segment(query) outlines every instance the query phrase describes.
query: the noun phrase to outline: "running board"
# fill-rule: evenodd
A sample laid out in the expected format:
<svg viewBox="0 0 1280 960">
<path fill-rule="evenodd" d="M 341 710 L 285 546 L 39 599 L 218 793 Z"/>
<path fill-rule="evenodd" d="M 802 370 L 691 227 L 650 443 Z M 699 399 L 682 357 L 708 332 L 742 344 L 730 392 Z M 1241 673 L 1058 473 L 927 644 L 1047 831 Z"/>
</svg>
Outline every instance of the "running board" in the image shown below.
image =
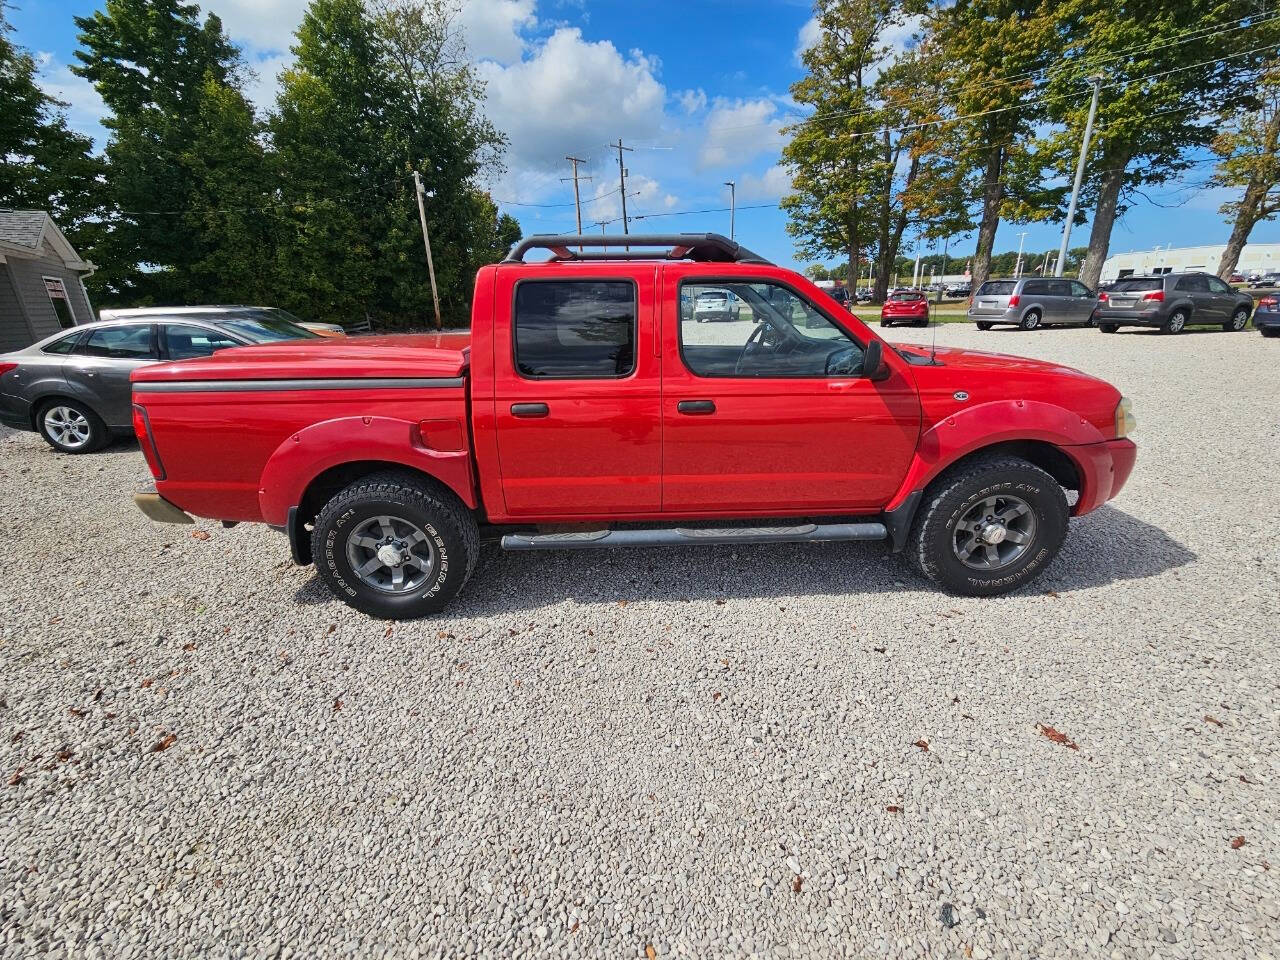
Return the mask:
<svg viewBox="0 0 1280 960">
<path fill-rule="evenodd" d="M 855 523 L 809 524 L 780 527 L 704 528 L 680 528 L 590 531 L 540 534 L 506 534 L 501 539 L 502 548 L 509 551 L 523 551 L 545 549 L 557 550 L 632 547 L 725 545 L 749 543 L 804 542 L 882 540 L 888 537 L 886 526 L 878 522 L 859 522 Z"/>
</svg>

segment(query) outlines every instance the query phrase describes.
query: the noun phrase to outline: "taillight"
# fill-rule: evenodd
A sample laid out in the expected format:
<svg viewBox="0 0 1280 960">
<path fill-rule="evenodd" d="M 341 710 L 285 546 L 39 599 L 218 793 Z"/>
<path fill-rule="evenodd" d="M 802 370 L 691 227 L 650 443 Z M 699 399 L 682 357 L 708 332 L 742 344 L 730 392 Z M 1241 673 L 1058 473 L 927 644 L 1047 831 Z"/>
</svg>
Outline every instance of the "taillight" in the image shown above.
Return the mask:
<svg viewBox="0 0 1280 960">
<path fill-rule="evenodd" d="M 1009 307 L 1017 307 L 1020 302 L 1020 297 L 1017 293 L 1009 297 L 1008 304 Z"/>
<path fill-rule="evenodd" d="M 1165 298 L 1163 289 L 1145 293 L 1142 299 L 1143 301 L 1162 302 Z"/>
<path fill-rule="evenodd" d="M 1097 297 L 1099 302 L 1109 302 L 1109 295 L 1104 291 L 1098 293 Z"/>
<path fill-rule="evenodd" d="M 0 364 L 0 377 L 15 369 L 20 365 L 15 362 L 4 362 Z"/>
<path fill-rule="evenodd" d="M 1279 301 L 1274 297 L 1264 297 L 1258 301 L 1258 306 L 1265 307 L 1276 307 Z"/>
<path fill-rule="evenodd" d="M 144 407 L 138 404 L 133 404 L 133 427 L 145 459 L 155 479 L 163 481 L 166 477 L 165 472 L 154 444 L 154 438 L 148 416 Z"/>
</svg>

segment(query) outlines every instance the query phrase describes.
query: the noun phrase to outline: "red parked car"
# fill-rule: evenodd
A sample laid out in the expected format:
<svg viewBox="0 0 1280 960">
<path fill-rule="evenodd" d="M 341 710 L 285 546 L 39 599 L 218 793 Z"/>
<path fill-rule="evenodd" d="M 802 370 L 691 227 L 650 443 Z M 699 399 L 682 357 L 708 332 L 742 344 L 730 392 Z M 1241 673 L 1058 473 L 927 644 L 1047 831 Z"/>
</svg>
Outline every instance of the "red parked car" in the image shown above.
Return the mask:
<svg viewBox="0 0 1280 960">
<path fill-rule="evenodd" d="M 336 596 L 362 611 L 390 619 L 438 611 L 464 587 L 484 540 L 515 550 L 877 539 L 904 553 L 920 573 L 956 593 L 991 596 L 1030 582 L 1053 560 L 1066 534 L 1069 516 L 1087 513 L 1119 493 L 1136 459 L 1128 403 L 1112 385 L 1056 364 L 960 350 L 891 347 L 810 282 L 715 234 L 529 238 L 476 276 L 471 332 L 303 341 L 222 350 L 207 358 L 148 366 L 133 373 L 134 425 L 156 485 L 134 499 L 153 520 L 190 523 L 190 514 L 231 522 L 264 522 L 286 532 L 296 562 L 315 565 Z M 708 288 L 731 292 L 751 315 L 729 323 L 703 324 L 681 316 L 680 303 Z M 552 252 L 547 262 L 523 262 L 534 248 Z"/>
<path fill-rule="evenodd" d="M 880 326 L 889 327 L 895 324 L 907 324 L 915 326 L 928 326 L 929 318 L 929 307 L 927 295 L 919 290 L 894 291 L 882 306 Z"/>
</svg>

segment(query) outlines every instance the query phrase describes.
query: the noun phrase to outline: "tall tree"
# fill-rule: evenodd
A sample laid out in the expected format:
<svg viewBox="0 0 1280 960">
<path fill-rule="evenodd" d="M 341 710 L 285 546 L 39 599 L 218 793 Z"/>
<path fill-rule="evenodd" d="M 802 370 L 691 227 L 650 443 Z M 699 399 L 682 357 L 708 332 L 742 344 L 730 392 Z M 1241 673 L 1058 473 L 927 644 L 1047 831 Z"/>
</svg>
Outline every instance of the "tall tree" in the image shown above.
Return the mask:
<svg viewBox="0 0 1280 960">
<path fill-rule="evenodd" d="M 0 206 L 46 210 L 53 216 L 82 257 L 91 258 L 101 233 L 97 221 L 104 198 L 104 163 L 92 152 L 92 140 L 68 128 L 65 110 L 67 106 L 44 92 L 37 81 L 37 67 L 31 55 L 11 42 L 4 1 L 0 0 L 0 102 L 5 106 L 0 112 Z"/>
<path fill-rule="evenodd" d="M 1235 124 L 1219 134 L 1212 143 L 1212 150 L 1221 157 L 1211 181 L 1213 185 L 1243 190 L 1241 197 L 1223 204 L 1220 212 L 1232 218 L 1232 230 L 1219 265 L 1219 277 L 1227 281 L 1236 270 L 1241 253 L 1257 223 L 1273 219 L 1280 210 L 1280 64 L 1272 60 L 1256 86 L 1257 106 L 1245 111 Z"/>
<path fill-rule="evenodd" d="M 966 188 L 977 208 L 977 244 L 971 268 L 974 289 L 988 277 L 996 232 L 1003 216 L 1023 220 L 1046 208 L 1040 185 L 1042 181 L 1032 151 L 1035 129 L 1044 116 L 1038 77 L 1055 49 L 1055 0 L 960 0 L 952 6 L 931 6 L 928 15 L 944 62 L 950 66 L 942 75 L 938 96 L 944 99 L 954 127 L 957 163 L 965 176 Z"/>
<path fill-rule="evenodd" d="M 104 8 L 87 17 L 75 17 L 81 45 L 73 71 L 92 82 L 111 113 L 103 122 L 111 134 L 105 153 L 110 167 L 109 188 L 113 210 L 100 256 L 107 302 L 148 302 L 182 300 L 187 276 L 200 245 L 187 214 L 194 206 L 195 183 L 182 157 L 196 135 L 207 78 L 227 87 L 238 83 L 239 54 L 224 34 L 220 20 L 211 14 L 200 20 L 198 6 L 174 0 L 106 0 Z"/>
<path fill-rule="evenodd" d="M 1098 73 L 1104 77 L 1093 142 L 1088 159 L 1085 201 L 1092 204 L 1092 225 L 1081 280 L 1095 287 L 1107 256 L 1113 225 L 1132 199 L 1147 188 L 1171 182 L 1194 163 L 1193 152 L 1211 146 L 1217 133 L 1216 112 L 1232 112 L 1254 102 L 1254 76 L 1268 55 L 1273 55 L 1277 37 L 1275 20 L 1253 28 L 1231 29 L 1249 9 L 1227 0 L 1064 0 L 1056 5 L 1062 54 L 1062 64 L 1048 72 L 1045 88 L 1050 118 L 1063 126 L 1061 134 L 1048 146 L 1059 155 L 1059 169 L 1064 175 L 1073 169 L 1089 105 L 1088 75 Z"/>
</svg>

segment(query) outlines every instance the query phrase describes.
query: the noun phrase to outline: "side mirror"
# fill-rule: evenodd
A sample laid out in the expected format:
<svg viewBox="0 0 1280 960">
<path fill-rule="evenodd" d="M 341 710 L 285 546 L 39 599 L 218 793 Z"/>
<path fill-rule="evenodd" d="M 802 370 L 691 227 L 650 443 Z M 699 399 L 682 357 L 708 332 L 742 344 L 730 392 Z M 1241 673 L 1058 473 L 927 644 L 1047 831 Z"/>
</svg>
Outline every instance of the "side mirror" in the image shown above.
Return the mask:
<svg viewBox="0 0 1280 960">
<path fill-rule="evenodd" d="M 873 337 L 867 344 L 864 354 L 862 370 L 862 376 L 873 381 L 879 381 L 887 378 L 890 371 L 883 361 L 883 349 L 882 342 L 878 339 Z"/>
</svg>

